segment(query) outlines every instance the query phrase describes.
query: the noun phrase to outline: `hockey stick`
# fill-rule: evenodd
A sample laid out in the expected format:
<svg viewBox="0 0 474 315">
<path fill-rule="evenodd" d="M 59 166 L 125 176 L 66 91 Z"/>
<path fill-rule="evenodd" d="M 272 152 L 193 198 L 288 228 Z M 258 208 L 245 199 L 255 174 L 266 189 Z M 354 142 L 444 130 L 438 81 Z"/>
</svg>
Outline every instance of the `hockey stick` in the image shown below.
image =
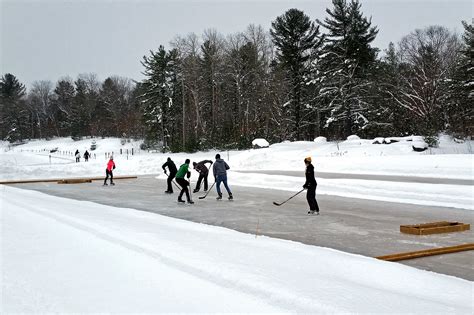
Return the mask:
<svg viewBox="0 0 474 315">
<path fill-rule="evenodd" d="M 189 198 L 191 199 L 189 200 L 193 202 L 192 197 L 192 189 L 190 177 L 188 179 L 189 185 L 189 189 L 188 187 L 189 191 L 188 192 L 190 197 Z"/>
<path fill-rule="evenodd" d="M 179 191 L 180 190 L 183 188 L 179 186 L 175 181 L 176 180 L 172 180 L 173 183 Z"/>
<path fill-rule="evenodd" d="M 291 197 L 284 201 L 280 203 L 274 202 L 273 203 L 274 205 L 279 206 L 280 206 L 287 202 L 299 194 L 305 190 L 306 189 L 302 189 L 302 190 L 291 196 Z"/>
<path fill-rule="evenodd" d="M 200 196 L 199 199 L 203 199 L 207 197 L 207 196 L 214 186 L 216 182 L 214 182 L 208 190 L 204 196 Z"/>
</svg>

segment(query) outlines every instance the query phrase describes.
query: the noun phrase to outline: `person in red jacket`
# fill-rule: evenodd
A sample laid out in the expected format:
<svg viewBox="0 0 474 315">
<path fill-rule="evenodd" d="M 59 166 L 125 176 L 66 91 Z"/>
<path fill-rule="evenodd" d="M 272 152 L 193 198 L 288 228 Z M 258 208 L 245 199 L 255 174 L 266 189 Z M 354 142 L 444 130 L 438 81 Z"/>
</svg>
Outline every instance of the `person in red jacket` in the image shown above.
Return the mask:
<svg viewBox="0 0 474 315">
<path fill-rule="evenodd" d="M 110 183 L 111 185 L 115 185 L 113 182 L 113 171 L 115 168 L 116 167 L 114 162 L 113 160 L 113 156 L 111 156 L 107 164 L 106 173 L 106 177 L 104 181 L 104 186 L 108 185 L 107 184 L 107 180 L 109 177 L 110 174 Z"/>
</svg>

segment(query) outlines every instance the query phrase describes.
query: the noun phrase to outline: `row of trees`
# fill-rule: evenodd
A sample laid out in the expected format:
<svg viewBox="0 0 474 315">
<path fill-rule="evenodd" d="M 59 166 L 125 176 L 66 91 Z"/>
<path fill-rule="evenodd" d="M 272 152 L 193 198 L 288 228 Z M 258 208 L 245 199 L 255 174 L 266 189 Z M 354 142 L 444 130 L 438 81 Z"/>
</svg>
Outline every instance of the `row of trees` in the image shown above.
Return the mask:
<svg viewBox="0 0 474 315">
<path fill-rule="evenodd" d="M 442 130 L 468 136 L 472 131 L 472 74 L 473 32 L 472 25 L 463 22 L 465 32 L 462 39 L 444 27 L 434 26 L 415 31 L 403 38 L 396 47 L 392 42 L 381 58 L 378 49 L 371 45 L 379 30 L 363 15 L 359 1 L 333 0 L 333 7 L 326 10 L 327 18 L 314 21 L 300 10 L 292 9 L 275 19 L 268 34 L 259 26 L 250 25 L 245 32 L 230 35 L 225 38 L 213 30 L 207 30 L 201 38 L 192 33 L 184 37 L 178 36 L 172 43 L 172 49 L 167 51 L 163 46 L 143 58 L 146 78 L 143 82 L 143 101 L 148 138 L 161 141 L 172 150 L 217 147 L 227 144 L 233 147 L 248 147 L 252 138 L 263 137 L 272 142 L 287 140 L 309 140 L 321 135 L 338 140 L 354 133 L 364 136 L 402 135 L 417 133 L 433 137 Z"/>
<path fill-rule="evenodd" d="M 27 137 L 74 136 L 126 136 L 143 137 L 151 144 L 159 142 L 172 151 L 205 149 L 212 147 L 247 148 L 253 138 L 263 137 L 272 142 L 287 140 L 309 140 L 321 135 L 334 139 L 344 138 L 351 134 L 365 136 L 402 135 L 415 133 L 431 136 L 443 130 L 468 135 L 472 124 L 472 82 L 473 26 L 463 22 L 465 31 L 462 38 L 442 26 L 433 26 L 412 32 L 395 45 L 391 43 L 381 58 L 372 43 L 379 30 L 363 15 L 359 1 L 333 0 L 333 7 L 326 9 L 326 19 L 314 21 L 300 10 L 291 9 L 275 19 L 269 33 L 260 26 L 251 25 L 243 32 L 224 37 L 215 30 L 208 30 L 200 37 L 195 34 L 175 37 L 168 51 L 162 46 L 142 59 L 145 80 L 133 83 L 126 78 L 110 77 L 100 84 L 94 75 L 82 75 L 73 82 L 69 79 L 59 80 L 54 91 L 50 82 L 35 82 L 29 94 L 13 75 L 7 74 L 0 80 L 1 104 L 1 139 L 18 139 Z"/>
<path fill-rule="evenodd" d="M 12 74 L 5 74 L 0 80 L 0 131 L 2 140 L 14 141 L 29 138 L 45 138 L 71 136 L 76 139 L 85 136 L 113 136 L 132 135 L 138 137 L 144 135 L 136 85 L 129 79 L 118 77 L 110 77 L 101 83 L 94 74 L 82 74 L 74 81 L 69 78 L 60 79 L 55 86 L 49 81 L 35 81 L 32 85 L 31 90 L 27 93 L 24 85 Z"/>
</svg>

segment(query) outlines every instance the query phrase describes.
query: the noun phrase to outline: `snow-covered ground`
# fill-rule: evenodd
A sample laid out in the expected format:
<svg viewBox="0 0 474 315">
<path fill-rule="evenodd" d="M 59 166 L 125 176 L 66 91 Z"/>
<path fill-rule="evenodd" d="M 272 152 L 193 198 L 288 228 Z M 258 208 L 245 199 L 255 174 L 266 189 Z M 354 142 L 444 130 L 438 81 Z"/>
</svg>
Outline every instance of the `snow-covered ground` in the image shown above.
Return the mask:
<svg viewBox="0 0 474 315">
<path fill-rule="evenodd" d="M 342 313 L 403 314 L 473 314 L 473 282 L 339 251 L 282 240 L 236 232 L 228 229 L 189 222 L 151 213 L 50 196 L 37 192 L 4 186 L 0 186 L 1 204 L 1 254 L 0 266 L 2 271 L 0 313 L 165 313 L 273 313 L 338 314 Z"/>
<path fill-rule="evenodd" d="M 468 185 L 428 184 L 368 180 L 318 178 L 318 172 L 411 176 L 473 180 L 474 161 L 472 153 L 473 141 L 458 143 L 447 136 L 441 136 L 439 147 L 423 152 L 415 152 L 412 148 L 412 142 L 405 141 L 389 144 L 373 144 L 374 140 L 353 139 L 337 143 L 321 141 L 313 142 L 289 142 L 274 144 L 267 148 L 239 151 L 219 152 L 233 170 L 282 170 L 301 171 L 301 177 L 230 172 L 229 180 L 232 185 L 238 185 L 294 191 L 301 189 L 304 172 L 303 159 L 307 156 L 312 156 L 318 182 L 318 194 L 324 194 L 367 199 L 426 205 L 434 205 L 474 210 L 473 198 L 474 194 L 473 187 Z M 166 178 L 161 166 L 169 155 L 178 166 L 187 158 L 196 161 L 212 159 L 218 151 L 199 152 L 192 154 L 173 154 L 151 153 L 139 149 L 141 141 L 126 142 L 122 145 L 120 139 L 87 139 L 75 141 L 69 138 L 61 138 L 48 141 L 43 140 L 31 141 L 26 144 L 10 148 L 3 142 L 0 152 L 0 179 L 57 178 L 91 176 L 103 176 L 108 154 L 113 153 L 117 168 L 114 175 L 132 175 L 155 174 L 160 178 Z M 96 141 L 97 149 L 90 152 L 94 155 L 89 162 L 74 163 L 73 153 L 78 149 L 83 154 L 85 150 L 90 148 L 92 141 Z M 48 153 L 53 148 L 59 149 L 54 153 Z M 130 155 L 133 147 L 134 155 Z M 197 173 L 191 178 L 196 179 Z"/>
</svg>

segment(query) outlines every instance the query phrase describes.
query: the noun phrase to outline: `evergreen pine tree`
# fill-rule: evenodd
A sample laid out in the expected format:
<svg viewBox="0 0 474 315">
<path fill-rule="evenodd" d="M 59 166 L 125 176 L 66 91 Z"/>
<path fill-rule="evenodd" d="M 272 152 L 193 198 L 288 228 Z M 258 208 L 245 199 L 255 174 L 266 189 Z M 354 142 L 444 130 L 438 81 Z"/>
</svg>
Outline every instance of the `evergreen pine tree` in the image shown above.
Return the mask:
<svg viewBox="0 0 474 315">
<path fill-rule="evenodd" d="M 117 87 L 115 83 L 111 78 L 107 78 L 103 83 L 101 88 L 99 94 L 98 100 L 95 108 L 93 112 L 93 117 L 95 117 L 94 126 L 95 124 L 95 133 L 101 137 L 110 136 L 118 136 L 117 131 L 117 118 L 116 116 L 120 101 L 120 96 Z"/>
<path fill-rule="evenodd" d="M 71 110 L 74 99 L 75 93 L 75 89 L 73 84 L 70 79 L 62 79 L 57 82 L 54 92 L 53 106 L 56 108 L 56 121 L 58 122 L 58 126 L 59 132 L 61 136 L 66 136 L 71 135 L 71 129 L 69 116 L 71 115 Z"/>
<path fill-rule="evenodd" d="M 270 31 L 273 41 L 277 49 L 277 58 L 280 66 L 284 69 L 287 74 L 287 81 L 291 88 L 291 95 L 286 103 L 281 105 L 287 109 L 284 117 L 290 121 L 289 138 L 296 140 L 300 140 L 305 131 L 301 129 L 302 122 L 304 115 L 304 106 L 307 102 L 307 91 L 305 87 L 305 77 L 309 72 L 309 63 L 312 53 L 322 44 L 322 38 L 319 38 L 319 26 L 316 26 L 304 12 L 296 9 L 290 9 L 272 23 L 272 28 Z"/>
<path fill-rule="evenodd" d="M 0 78 L 0 136 L 2 140 L 11 141 L 21 140 L 28 137 L 28 112 L 25 106 L 24 97 L 26 93 L 26 88 L 13 74 L 7 73 Z"/>
<path fill-rule="evenodd" d="M 75 96 L 73 101 L 71 105 L 71 109 L 70 114 L 68 117 L 68 124 L 70 127 L 71 137 L 74 139 L 78 139 L 88 134 L 89 128 L 89 121 L 86 109 L 87 107 L 87 83 L 82 79 L 80 78 L 75 81 Z"/>
<path fill-rule="evenodd" d="M 449 83 L 449 94 L 447 114 L 448 124 L 449 129 L 455 132 L 461 136 L 471 136 L 474 132 L 474 111 L 472 105 L 474 101 L 474 52 L 474 26 L 462 20 L 464 28 L 464 33 L 462 37 L 463 43 L 453 76 Z"/>
<path fill-rule="evenodd" d="M 377 51 L 376 48 L 371 47 L 371 43 L 375 38 L 378 32 L 377 28 L 371 26 L 371 20 L 364 17 L 361 11 L 361 6 L 358 0 L 352 0 L 348 2 L 344 0 L 333 0 L 333 10 L 327 9 L 328 17 L 322 22 L 318 20 L 319 24 L 328 30 L 326 37 L 320 68 L 322 75 L 322 88 L 320 96 L 327 105 L 326 109 L 326 128 L 335 125 L 334 133 L 339 136 L 347 136 L 369 124 L 368 113 L 370 106 L 368 94 L 370 90 L 369 72 L 374 64 Z"/>
<path fill-rule="evenodd" d="M 150 51 L 150 57 L 144 56 L 141 64 L 146 68 L 144 73 L 147 78 L 143 81 L 142 86 L 143 94 L 140 96 L 144 110 L 144 121 L 147 128 L 147 133 L 146 140 L 151 143 L 156 143 L 161 140 L 163 150 L 169 150 L 170 131 L 174 121 L 171 117 L 174 115 L 173 96 L 175 89 L 173 85 L 178 83 L 173 79 L 175 75 L 175 63 L 177 52 L 175 51 L 166 52 L 163 46 L 160 46 L 157 52 Z"/>
</svg>

